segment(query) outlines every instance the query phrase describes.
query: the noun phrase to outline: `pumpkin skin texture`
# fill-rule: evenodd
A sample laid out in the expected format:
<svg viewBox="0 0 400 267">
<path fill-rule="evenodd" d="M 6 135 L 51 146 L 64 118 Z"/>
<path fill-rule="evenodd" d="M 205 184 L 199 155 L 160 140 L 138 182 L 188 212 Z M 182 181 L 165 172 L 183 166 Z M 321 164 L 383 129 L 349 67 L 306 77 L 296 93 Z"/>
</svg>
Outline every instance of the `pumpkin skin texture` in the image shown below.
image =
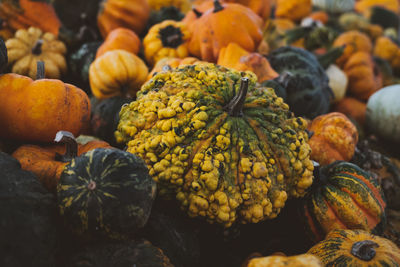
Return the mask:
<svg viewBox="0 0 400 267">
<path fill-rule="evenodd" d="M 284 46 L 273 51 L 269 54 L 268 59 L 271 65 L 281 76 L 277 79 L 286 90 L 286 100 L 291 110 L 298 116 L 304 116 L 311 119 L 317 116 L 328 112 L 330 103 L 333 96 L 329 83 L 328 77 L 316 58 L 312 53 L 302 49 L 289 46 Z"/>
<path fill-rule="evenodd" d="M 377 92 L 372 95 L 368 100 L 366 110 L 366 124 L 371 131 L 382 137 L 387 140 L 400 144 L 400 108 L 398 100 L 400 96 L 400 87 L 398 84 L 383 88 Z"/>
<path fill-rule="evenodd" d="M 81 250 L 77 250 L 75 255 L 68 257 L 68 261 L 65 266 L 68 267 L 100 267 L 119 266 L 121 267 L 126 266 L 149 267 L 174 267 L 167 256 L 163 252 L 160 248 L 154 246 L 149 241 L 142 239 L 137 240 L 114 242 L 103 242 L 98 244 L 94 244 L 85 247 Z"/>
<path fill-rule="evenodd" d="M 90 85 L 93 95 L 99 99 L 109 98 L 115 96 L 119 96 L 134 97 L 136 92 L 146 80 L 148 73 L 147 65 L 137 56 L 124 50 L 117 49 L 106 52 L 105 54 L 98 58 L 90 65 L 89 72 L 89 77 Z"/>
<path fill-rule="evenodd" d="M 334 229 L 362 229 L 368 231 L 380 231 L 386 220 L 385 213 L 386 204 L 383 193 L 377 181 L 367 172 L 352 163 L 337 161 L 329 165 L 322 167 L 320 171 L 317 175 L 319 180 L 315 184 L 313 189 L 304 201 L 304 204 L 302 213 L 307 222 L 308 228 L 313 239 L 317 241 L 322 240 L 327 233 Z"/>
<path fill-rule="evenodd" d="M 150 8 L 147 0 L 103 0 L 100 5 L 97 21 L 99 30 L 104 39 L 112 30 L 121 27 L 127 28 L 133 30 L 136 34 L 140 35 L 145 28 L 148 19 L 150 14 Z"/>
<path fill-rule="evenodd" d="M 316 117 L 311 123 L 308 130 L 313 132 L 312 137 L 308 140 L 312 151 L 311 158 L 322 165 L 327 165 L 337 160 L 350 161 L 354 154 L 356 145 L 358 141 L 358 132 L 356 127 L 344 114 L 337 112 L 334 112 Z"/>
<path fill-rule="evenodd" d="M 188 42 L 190 38 L 190 34 L 186 26 L 183 22 L 179 22 L 171 20 L 166 20 L 162 22 L 151 27 L 149 31 L 143 40 L 144 52 L 146 60 L 149 64 L 154 65 L 156 62 L 165 57 L 169 57 L 184 58 L 188 56 Z"/>
<path fill-rule="evenodd" d="M 174 6 L 175 7 L 182 12 L 185 13 L 189 11 L 192 4 L 190 0 L 148 0 L 149 5 L 152 10 L 154 10 L 158 11 L 163 8 Z"/>
<path fill-rule="evenodd" d="M 301 254 L 303 255 L 297 255 L 288 257 L 284 256 L 275 255 L 277 256 L 260 257 L 254 258 L 249 261 L 248 265 L 243 267 L 273 267 L 271 266 L 278 267 L 324 267 L 319 259 L 319 258 L 311 254 Z"/>
<path fill-rule="evenodd" d="M 0 136 L 4 138 L 29 142 L 52 142 L 57 132 L 61 130 L 65 130 L 70 132 L 77 137 L 84 127 L 89 124 L 91 107 L 89 98 L 84 91 L 74 86 L 55 79 L 41 79 L 34 81 L 28 77 L 11 73 L 0 76 L 0 126 L 2 130 Z"/>
<path fill-rule="evenodd" d="M 216 62 L 221 49 L 231 43 L 236 43 L 246 50 L 251 52 L 255 51 L 262 38 L 262 19 L 250 9 L 239 4 L 231 3 L 221 3 L 218 1 L 214 1 L 214 7 L 207 10 L 198 18 L 191 21 L 185 17 L 184 21 L 187 25 L 192 36 L 189 42 L 188 47 L 190 54 L 203 60 L 210 62 Z M 189 12 L 187 16 L 191 16 Z"/>
<path fill-rule="evenodd" d="M 139 38 L 136 33 L 129 29 L 125 28 L 117 28 L 108 33 L 107 37 L 103 43 L 98 49 L 96 55 L 96 59 L 108 51 L 119 49 L 125 50 L 134 54 L 137 55 L 141 47 L 141 43 Z"/>
<path fill-rule="evenodd" d="M 255 73 L 260 83 L 264 81 L 273 79 L 278 77 L 279 75 L 270 65 L 267 59 L 260 54 L 256 53 L 250 53 L 239 46 L 235 43 L 231 43 L 226 47 L 221 49 L 218 59 L 217 64 L 228 68 L 232 68 L 241 71 L 251 71 Z"/>
<path fill-rule="evenodd" d="M 1 251 L 0 266 L 56 266 L 55 254 L 58 241 L 57 238 L 57 224 L 56 213 L 57 213 L 54 196 L 48 192 L 40 183 L 34 174 L 21 169 L 17 160 L 4 152 L 0 152 L 0 210 L 1 216 L 0 221 L 1 225 L 0 230 L 1 237 L 0 242 Z"/>
<path fill-rule="evenodd" d="M 56 192 L 56 187 L 60 178 L 61 174 L 68 162 L 57 159 L 57 154 L 62 155 L 66 153 L 66 147 L 62 144 L 51 145 L 45 146 L 31 145 L 22 145 L 13 152 L 12 156 L 19 161 L 23 170 L 30 171 L 35 174 L 46 189 L 51 192 Z M 103 141 L 91 141 L 83 145 L 78 145 L 77 155 L 80 155 L 96 148 L 111 148 L 109 144 Z"/>
<path fill-rule="evenodd" d="M 72 231 L 81 236 L 96 237 L 105 236 L 112 239 L 125 239 L 144 226 L 148 219 L 156 191 L 156 184 L 149 175 L 146 166 L 142 160 L 136 156 L 127 152 L 115 149 L 97 148 L 73 159 L 64 169 L 61 175 L 57 190 L 58 207 L 67 225 Z"/>
<path fill-rule="evenodd" d="M 348 31 L 341 34 L 336 38 L 333 44 L 333 47 L 339 47 L 344 45 L 345 47 L 342 56 L 337 59 L 336 62 L 339 67 L 343 67 L 349 58 L 355 53 L 359 51 L 370 53 L 372 52 L 372 43 L 369 37 L 365 34 L 355 30 L 351 30 L 353 31 Z"/>
<path fill-rule="evenodd" d="M 400 266 L 400 250 L 393 242 L 385 238 L 371 234 L 362 230 L 347 230 L 337 229 L 330 232 L 325 239 L 311 248 L 308 252 L 309 253 L 319 257 L 323 264 L 327 266 L 335 266 L 339 267 L 352 266 L 368 267 L 377 266 Z"/>
<path fill-rule="evenodd" d="M 307 143 L 308 136 L 305 131 L 305 120 L 294 117 L 282 99 L 277 97 L 271 88 L 255 87 L 256 77 L 252 72 L 240 72 L 210 63 L 203 63 L 196 65 L 188 65 L 155 75 L 137 94 L 137 100 L 122 108 L 116 137 L 117 141 L 127 144 L 127 151 L 138 155 L 144 159 L 149 168 L 150 175 L 157 181 L 161 195 L 176 194 L 176 198 L 191 217 L 202 216 L 210 222 L 217 222 L 227 227 L 237 220 L 243 223 L 254 223 L 270 218 L 276 217 L 288 197 L 302 196 L 311 184 L 313 166 L 309 159 L 310 149 Z M 246 97 L 246 83 L 248 83 L 248 92 Z"/>
<path fill-rule="evenodd" d="M 12 29 L 16 30 L 21 29 L 25 29 L 31 27 L 36 27 L 41 29 L 42 31 L 49 32 L 57 36 L 60 28 L 61 24 L 52 6 L 48 2 L 44 1 L 23 0 L 11 1 L 0 1 L 0 17 L 5 20 Z"/>
<path fill-rule="evenodd" d="M 67 51 L 66 47 L 63 42 L 57 40 L 56 36 L 50 33 L 43 33 L 40 29 L 31 27 L 28 30 L 20 29 L 15 34 L 15 38 L 12 38 L 6 41 L 8 52 L 9 63 L 12 64 L 12 72 L 15 73 L 28 76 L 33 79 L 36 78 L 37 61 L 45 61 L 46 69 L 45 77 L 49 78 L 58 79 L 67 72 L 67 66 L 65 58 L 65 55 Z"/>
<path fill-rule="evenodd" d="M 281 18 L 285 18 L 289 19 L 293 21 L 298 21 L 306 17 L 311 13 L 312 9 L 312 5 L 311 0 L 277 0 L 276 3 L 276 9 L 275 13 L 276 17 Z"/>
<path fill-rule="evenodd" d="M 361 100 L 367 100 L 373 93 L 382 88 L 383 82 L 382 76 L 379 70 L 374 62 L 372 57 L 369 53 L 363 52 L 356 52 L 347 61 L 344 66 L 344 71 L 348 77 L 349 82 L 348 87 L 348 92 L 355 97 Z"/>
<path fill-rule="evenodd" d="M 377 39 L 375 43 L 373 54 L 383 59 L 387 60 L 395 71 L 400 71 L 400 47 L 389 37 L 382 36 Z"/>
</svg>

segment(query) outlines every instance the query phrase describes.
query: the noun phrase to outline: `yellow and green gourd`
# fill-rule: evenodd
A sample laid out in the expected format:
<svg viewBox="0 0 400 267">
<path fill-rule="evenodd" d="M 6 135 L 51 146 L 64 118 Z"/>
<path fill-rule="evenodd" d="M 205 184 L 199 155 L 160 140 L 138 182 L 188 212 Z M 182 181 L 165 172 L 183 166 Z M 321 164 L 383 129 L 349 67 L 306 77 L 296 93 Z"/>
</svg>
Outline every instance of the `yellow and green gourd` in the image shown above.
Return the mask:
<svg viewBox="0 0 400 267">
<path fill-rule="evenodd" d="M 288 198 L 304 196 L 306 190 L 312 183 L 313 164 L 310 159 L 310 148 L 307 142 L 306 123 L 304 119 L 294 116 L 282 99 L 276 96 L 272 88 L 256 87 L 256 76 L 250 72 L 240 72 L 209 63 L 195 65 L 188 65 L 171 70 L 158 73 L 140 89 L 137 95 L 137 99 L 121 109 L 118 129 L 115 134 L 117 142 L 126 143 L 128 152 L 134 153 L 144 159 L 149 169 L 149 173 L 158 184 L 160 194 L 174 195 L 191 217 L 200 216 L 228 227 L 237 220 L 243 223 L 254 223 L 277 216 Z"/>
</svg>

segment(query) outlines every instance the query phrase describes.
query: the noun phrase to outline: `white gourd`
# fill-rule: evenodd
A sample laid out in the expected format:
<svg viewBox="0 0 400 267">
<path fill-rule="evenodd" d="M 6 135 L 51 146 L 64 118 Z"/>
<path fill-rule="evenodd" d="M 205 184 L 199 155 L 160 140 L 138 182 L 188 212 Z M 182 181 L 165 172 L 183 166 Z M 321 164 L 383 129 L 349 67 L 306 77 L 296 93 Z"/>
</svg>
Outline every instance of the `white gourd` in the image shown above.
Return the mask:
<svg viewBox="0 0 400 267">
<path fill-rule="evenodd" d="M 355 2 L 354 0 L 312 0 L 312 4 L 315 6 L 320 8 L 328 12 L 337 13 L 341 12 L 345 12 L 353 10 Z"/>
<path fill-rule="evenodd" d="M 345 96 L 348 83 L 348 79 L 346 74 L 336 65 L 332 64 L 326 69 L 326 73 L 329 79 L 329 85 L 331 88 L 333 92 L 334 96 L 334 102 L 338 102 L 340 100 Z"/>
</svg>

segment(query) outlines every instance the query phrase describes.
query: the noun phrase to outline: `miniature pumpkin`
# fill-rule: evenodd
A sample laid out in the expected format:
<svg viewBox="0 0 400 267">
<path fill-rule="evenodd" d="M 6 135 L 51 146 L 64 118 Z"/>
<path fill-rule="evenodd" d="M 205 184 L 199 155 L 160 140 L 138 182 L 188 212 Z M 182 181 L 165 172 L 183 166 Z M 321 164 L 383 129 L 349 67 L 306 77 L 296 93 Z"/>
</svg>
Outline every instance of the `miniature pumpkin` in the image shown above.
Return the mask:
<svg viewBox="0 0 400 267">
<path fill-rule="evenodd" d="M 276 3 L 276 7 L 275 16 L 279 18 L 285 18 L 289 19 L 293 21 L 298 21 L 306 17 L 311 13 L 312 9 L 312 4 L 311 0 L 277 0 Z"/>
<path fill-rule="evenodd" d="M 189 10 L 192 4 L 190 0 L 148 0 L 148 3 L 151 9 L 154 10 L 158 11 L 162 9 L 162 8 L 174 6 L 175 7 L 182 12 L 185 13 Z"/>
<path fill-rule="evenodd" d="M 214 7 L 207 10 L 198 18 L 190 22 L 185 21 L 192 36 L 190 39 L 188 47 L 191 54 L 203 60 L 211 62 L 216 62 L 221 49 L 231 43 L 236 43 L 246 50 L 251 52 L 255 51 L 262 38 L 262 33 L 261 29 L 262 23 L 262 19 L 249 9 L 239 4 L 233 3 L 220 3 L 218 0 L 214 2 Z M 191 14 L 189 12 L 187 16 Z"/>
<path fill-rule="evenodd" d="M 116 49 L 118 50 L 112 50 L 107 52 L 98 58 L 90 65 L 89 72 L 89 76 L 90 84 L 93 95 L 100 99 L 116 96 L 123 96 L 134 97 L 137 90 L 139 90 L 142 85 L 146 80 L 148 73 L 147 65 L 137 56 L 124 50 Z"/>
<path fill-rule="evenodd" d="M 256 87 L 256 76 L 250 72 L 240 72 L 210 63 L 204 63 L 196 65 L 188 65 L 155 75 L 137 94 L 137 100 L 122 108 L 116 137 L 117 141 L 127 144 L 127 151 L 138 155 L 144 159 L 149 168 L 150 175 L 157 181 L 161 195 L 174 194 L 191 217 L 201 216 L 212 222 L 217 222 L 227 227 L 237 220 L 242 222 L 253 223 L 276 217 L 288 197 L 302 196 L 311 184 L 313 165 L 309 159 L 310 149 L 307 143 L 306 122 L 301 118 L 294 117 L 282 99 L 277 97 L 271 88 Z"/>
<path fill-rule="evenodd" d="M 159 60 L 154 66 L 147 78 L 147 80 L 149 80 L 155 75 L 159 72 L 164 71 L 168 71 L 183 65 L 194 65 L 203 62 L 198 59 L 194 57 L 187 57 L 182 59 L 180 58 L 171 58 L 167 57 Z"/>
<path fill-rule="evenodd" d="M 393 242 L 385 238 L 371 234 L 362 230 L 345 230 L 337 229 L 330 232 L 324 240 L 312 247 L 308 252 L 309 253 L 319 257 L 323 264 L 327 266 L 396 266 L 400 265 L 400 250 Z"/>
<path fill-rule="evenodd" d="M 368 100 L 366 111 L 366 124 L 371 131 L 388 140 L 400 143 L 400 106 L 398 101 L 400 96 L 400 87 L 398 84 L 383 88 L 377 92 L 372 95 Z"/>
<path fill-rule="evenodd" d="M 139 35 L 140 35 L 145 28 L 150 12 L 150 8 L 147 0 L 102 0 L 97 19 L 99 30 L 104 39 L 112 30 L 121 27 L 127 28 L 132 30 Z"/>
<path fill-rule="evenodd" d="M 329 79 L 329 85 L 334 95 L 334 102 L 340 101 L 345 96 L 347 87 L 348 85 L 348 79 L 346 73 L 340 69 L 337 65 L 333 64 L 332 64 L 326 69 L 326 73 Z"/>
<path fill-rule="evenodd" d="M 374 231 L 379 232 L 383 227 L 385 223 L 385 210 L 386 204 L 382 190 L 378 183 L 371 175 L 354 164 L 346 162 L 337 161 L 329 165 L 322 167 L 316 173 L 316 180 L 310 193 L 304 200 L 304 204 L 302 213 L 307 223 L 308 229 L 314 240 L 322 240 L 327 233 L 334 229 L 363 229 L 367 231 Z"/>
<path fill-rule="evenodd" d="M 355 2 L 355 0 L 312 0 L 312 4 L 317 7 L 328 12 L 333 13 L 341 13 L 353 10 Z"/>
<path fill-rule="evenodd" d="M 337 102 L 335 104 L 333 108 L 334 111 L 340 112 L 344 114 L 351 119 L 353 119 L 359 123 L 359 124 L 364 125 L 365 121 L 366 111 L 366 103 L 363 102 L 355 98 L 351 97 L 344 97 L 344 98 Z"/>
<path fill-rule="evenodd" d="M 82 129 L 89 123 L 90 117 L 90 101 L 85 92 L 74 86 L 55 79 L 41 79 L 34 81 L 31 78 L 12 73 L 0 75 L 0 128 L 2 129 L 0 136 L 4 138 L 17 140 L 39 142 L 52 142 L 57 132 L 61 130 L 65 130 L 70 132 L 75 135 L 79 135 Z M 39 78 L 44 76 L 44 66 L 38 73 Z"/>
<path fill-rule="evenodd" d="M 66 46 L 61 41 L 57 40 L 56 36 L 50 33 L 43 33 L 40 29 L 31 27 L 27 30 L 23 29 L 19 30 L 15 33 L 15 38 L 8 39 L 6 42 L 8 53 L 9 63 L 12 64 L 12 72 L 31 77 L 32 79 L 36 78 L 37 61 L 45 61 L 46 69 L 45 77 L 57 79 L 67 72 L 67 66 L 65 58 L 65 55 L 67 51 Z"/>
<path fill-rule="evenodd" d="M 270 65 L 267 59 L 261 55 L 257 53 L 251 53 L 245 50 L 235 43 L 231 43 L 226 47 L 221 49 L 218 58 L 217 64 L 226 67 L 235 69 L 241 71 L 246 71 L 246 70 L 254 72 L 257 76 L 259 82 L 273 79 L 279 76 L 279 75 Z"/>
<path fill-rule="evenodd" d="M 369 53 L 372 52 L 372 45 L 371 41 L 367 35 L 358 31 L 352 30 L 353 31 L 348 31 L 341 34 L 336 38 L 333 44 L 334 47 L 338 47 L 345 46 L 342 56 L 338 58 L 336 62 L 339 67 L 343 67 L 349 58 L 355 53 L 361 51 Z"/>
<path fill-rule="evenodd" d="M 162 58 L 167 57 L 171 57 L 184 58 L 188 56 L 188 43 L 190 36 L 190 34 L 185 24 L 184 23 L 170 20 L 166 20 L 159 24 L 152 26 L 147 34 L 143 40 L 144 52 L 146 59 L 149 64 L 153 65 Z"/>
<path fill-rule="evenodd" d="M 327 165 L 337 160 L 350 161 L 354 154 L 356 145 L 358 141 L 358 134 L 357 129 L 354 125 L 344 114 L 338 112 L 334 112 L 316 117 L 311 123 L 308 130 L 314 133 L 309 140 L 309 144 L 311 148 L 311 158 L 322 165 Z"/>
<path fill-rule="evenodd" d="M 385 8 L 397 14 L 399 14 L 400 8 L 399 2 L 396 0 L 358 0 L 355 5 L 355 11 L 356 11 L 365 15 L 368 17 L 368 15 L 371 9 L 375 6 L 377 6 Z"/>
<path fill-rule="evenodd" d="M 125 239 L 144 226 L 149 216 L 156 191 L 156 184 L 148 173 L 145 163 L 137 156 L 121 150 L 116 149 L 96 148 L 73 159 L 63 170 L 57 189 L 57 199 L 60 212 L 69 228 L 74 232 L 82 236 L 97 237 L 104 235 L 113 239 Z"/>
<path fill-rule="evenodd" d="M 23 170 L 31 171 L 37 176 L 39 180 L 49 191 L 54 192 L 56 191 L 56 187 L 62 172 L 66 165 L 75 157 L 93 149 L 101 147 L 106 148 L 111 148 L 108 143 L 101 141 L 91 141 L 83 145 L 78 145 L 71 133 L 63 131 L 59 131 L 56 135 L 55 141 L 61 144 L 43 146 L 33 145 L 23 145 L 21 146 L 13 152 L 12 156 L 19 161 Z"/>
<path fill-rule="evenodd" d="M 374 62 L 372 57 L 369 53 L 363 52 L 356 52 L 349 58 L 345 64 L 343 69 L 347 76 L 349 81 L 348 86 L 348 92 L 355 97 L 361 100 L 367 100 L 373 93 L 382 88 L 383 81 L 382 76 L 379 70 Z"/>
<path fill-rule="evenodd" d="M 243 267 L 273 267 L 271 266 L 278 267 L 323 267 L 322 263 L 319 258 L 311 254 L 300 254 L 302 255 L 289 256 L 291 257 L 277 255 L 265 257 L 257 257 L 250 260 L 248 264 Z"/>
<path fill-rule="evenodd" d="M 49 32 L 57 36 L 60 28 L 61 24 L 56 14 L 52 5 L 45 1 L 25 0 L 16 0 L 10 1 L 6 0 L 0 2 L 0 17 L 5 20 L 12 29 L 16 30 L 21 29 L 25 29 L 31 27 L 41 28 L 40 29 L 45 32 Z"/>
<path fill-rule="evenodd" d="M 298 116 L 305 116 L 311 119 L 317 116 L 328 112 L 331 99 L 334 97 L 329 86 L 329 81 L 327 75 L 315 56 L 312 53 L 302 49 L 289 46 L 284 46 L 273 51 L 268 55 L 268 59 L 271 65 L 281 76 L 276 79 L 286 90 L 286 100 L 291 110 Z"/>
<path fill-rule="evenodd" d="M 400 48 L 398 44 L 396 43 L 389 37 L 381 36 L 383 37 L 380 37 L 376 40 L 374 49 L 373 54 L 383 59 L 387 60 L 395 71 L 400 71 Z"/>
<path fill-rule="evenodd" d="M 132 53 L 137 55 L 140 49 L 141 43 L 139 38 L 136 33 L 129 29 L 125 28 L 116 28 L 109 33 L 103 43 L 98 49 L 96 55 L 96 59 L 108 51 L 119 49 L 125 50 Z"/>
</svg>

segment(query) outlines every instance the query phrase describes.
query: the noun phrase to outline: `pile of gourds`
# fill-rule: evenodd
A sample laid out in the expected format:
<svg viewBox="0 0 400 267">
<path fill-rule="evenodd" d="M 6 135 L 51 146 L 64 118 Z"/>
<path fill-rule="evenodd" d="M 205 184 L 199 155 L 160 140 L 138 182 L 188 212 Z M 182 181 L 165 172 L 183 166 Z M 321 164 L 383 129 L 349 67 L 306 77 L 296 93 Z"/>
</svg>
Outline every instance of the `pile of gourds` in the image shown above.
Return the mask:
<svg viewBox="0 0 400 267">
<path fill-rule="evenodd" d="M 0 1 L 0 174 L 0 222 L 2 226 L 0 248 L 9 255 L 0 259 L 0 266 L 133 266 L 400 266 L 400 246 L 383 237 L 387 223 L 387 210 L 393 206 L 392 200 L 387 198 L 381 177 L 364 166 L 368 155 L 360 154 L 360 143 L 372 134 L 382 147 L 383 159 L 395 183 L 400 171 L 389 157 L 400 157 L 400 89 L 400 2 L 396 0 L 105 0 L 15 0 Z M 277 235 L 281 243 L 286 237 L 282 232 L 286 231 L 291 249 L 265 246 L 259 239 L 267 240 Z M 221 253 L 212 251 L 214 247 L 225 247 Z M 297 225 L 292 229 L 285 229 L 289 223 Z"/>
</svg>

